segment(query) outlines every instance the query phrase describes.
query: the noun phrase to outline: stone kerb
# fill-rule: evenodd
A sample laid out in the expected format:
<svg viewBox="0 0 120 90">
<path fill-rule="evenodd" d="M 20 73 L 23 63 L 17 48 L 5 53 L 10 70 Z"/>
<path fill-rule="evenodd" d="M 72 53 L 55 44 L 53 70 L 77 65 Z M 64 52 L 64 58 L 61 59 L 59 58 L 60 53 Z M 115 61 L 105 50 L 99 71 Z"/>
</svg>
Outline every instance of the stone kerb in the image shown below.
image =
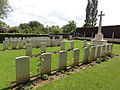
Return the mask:
<svg viewBox="0 0 120 90">
<path fill-rule="evenodd" d="M 59 53 L 59 63 L 58 61 L 59 65 L 58 63 L 58 69 L 59 71 L 64 70 L 67 68 L 67 51 L 65 50 L 61 51 Z"/>
<path fill-rule="evenodd" d="M 28 56 L 32 57 L 32 44 L 28 43 L 30 44 L 26 44 L 26 56 Z"/>
<path fill-rule="evenodd" d="M 41 55 L 40 62 L 41 64 L 40 69 L 40 73 L 43 74 L 51 74 L 51 53 L 44 53 L 42 54 Z"/>
<path fill-rule="evenodd" d="M 89 47 L 85 47 L 84 50 L 84 52 L 83 63 L 87 63 L 89 60 Z"/>
<path fill-rule="evenodd" d="M 16 60 L 16 84 L 19 84 L 28 82 L 30 79 L 30 59 L 29 61 L 30 57 L 28 56 L 20 56 L 22 57 L 17 57 Z"/>
<path fill-rule="evenodd" d="M 79 59 L 80 53 L 80 49 L 76 49 L 78 48 L 74 49 L 73 50 L 73 66 L 75 66 L 79 64 Z"/>
</svg>

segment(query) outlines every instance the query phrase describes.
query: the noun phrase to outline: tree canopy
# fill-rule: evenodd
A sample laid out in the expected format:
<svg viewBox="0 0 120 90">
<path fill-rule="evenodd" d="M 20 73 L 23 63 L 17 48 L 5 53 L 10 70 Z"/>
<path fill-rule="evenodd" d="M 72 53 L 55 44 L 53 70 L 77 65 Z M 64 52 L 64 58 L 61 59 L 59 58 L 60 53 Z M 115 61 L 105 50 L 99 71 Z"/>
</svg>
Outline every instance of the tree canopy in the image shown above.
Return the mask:
<svg viewBox="0 0 120 90">
<path fill-rule="evenodd" d="M 68 24 L 67 24 L 62 27 L 63 31 L 63 33 L 69 34 L 73 34 L 75 32 L 77 25 L 76 27 L 76 22 L 74 21 L 68 21 Z"/>
<path fill-rule="evenodd" d="M 9 4 L 8 0 L 0 0 L 0 19 L 5 19 L 3 18 L 7 17 L 8 14 L 11 10 L 12 12 L 12 10 Z"/>
</svg>

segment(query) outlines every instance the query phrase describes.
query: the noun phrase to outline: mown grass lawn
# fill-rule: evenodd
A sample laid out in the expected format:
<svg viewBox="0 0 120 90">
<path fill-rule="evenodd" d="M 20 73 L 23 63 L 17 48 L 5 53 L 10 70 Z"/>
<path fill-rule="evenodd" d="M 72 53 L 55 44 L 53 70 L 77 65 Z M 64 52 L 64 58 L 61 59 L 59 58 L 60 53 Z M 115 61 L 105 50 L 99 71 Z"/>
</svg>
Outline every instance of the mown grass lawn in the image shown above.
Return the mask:
<svg viewBox="0 0 120 90">
<path fill-rule="evenodd" d="M 101 63 L 101 64 L 94 66 L 90 68 L 84 69 L 84 70 L 73 74 L 69 76 L 59 80 L 53 82 L 45 85 L 36 89 L 37 90 L 120 90 L 120 84 L 119 86 L 120 80 L 120 56 L 115 58 L 114 58 L 111 60 L 104 62 Z M 120 46 L 119 44 L 115 44 L 117 45 L 114 45 L 113 53 L 119 55 L 120 55 Z"/>
<path fill-rule="evenodd" d="M 102 90 L 120 90 L 117 88 L 120 88 L 119 82 L 120 72 L 120 61 L 119 63 L 120 57 L 117 57 L 112 60 L 107 62 L 103 62 L 102 64 L 94 66 L 90 68 L 86 69 L 82 71 L 71 75 L 67 77 L 60 80 L 58 80 L 49 84 L 44 85 L 46 86 L 40 87 L 37 89 L 39 90 L 60 90 L 97 90 L 95 89 Z M 25 50 L 12 50 L 10 51 L 0 51 L 0 90 L 5 88 L 8 87 L 9 87 L 10 82 L 16 81 L 15 80 L 15 57 L 24 56 L 25 54 Z M 39 57 L 35 57 L 37 58 L 31 58 L 30 61 L 31 65 L 30 63 L 31 76 L 37 75 L 37 66 L 39 63 Z M 83 41 L 77 40 L 75 40 L 75 48 L 80 48 L 80 61 L 82 61 L 83 55 Z M 57 69 L 58 67 L 58 54 L 54 54 L 53 56 L 52 54 L 52 70 Z M 115 44 L 117 45 L 114 45 L 113 53 L 116 54 L 120 55 L 120 50 L 119 52 L 120 46 L 119 44 Z M 52 48 L 47 48 L 47 52 L 51 52 L 58 51 L 61 49 L 58 47 L 50 47 Z M 68 61 L 67 63 L 68 65 L 72 63 L 72 51 L 68 53 Z M 41 50 L 39 49 L 33 49 L 33 54 L 39 54 Z M 67 42 L 66 45 L 66 49 L 70 48 L 69 47 L 69 42 Z M 0 49 L 2 49 L 2 44 L 0 44 Z"/>
<path fill-rule="evenodd" d="M 9 87 L 9 86 L 11 82 L 15 81 L 15 58 L 21 56 L 25 56 L 25 50 L 11 50 L 9 51 L 0 51 L 0 89 L 2 89 L 8 87 Z M 39 63 L 39 57 L 34 57 L 36 58 L 31 58 L 30 61 L 30 66 L 31 76 L 37 75 L 38 74 L 37 71 L 37 66 Z M 53 54 L 52 57 L 52 70 L 57 69 L 58 67 L 58 54 Z M 80 61 L 82 61 L 83 53 L 82 54 L 83 50 L 83 41 L 77 40 L 75 40 L 75 48 L 80 48 L 81 53 L 79 54 L 81 54 L 80 57 L 81 58 Z M 48 47 L 47 50 L 47 52 L 52 52 L 59 51 L 60 49 L 60 47 Z M 68 53 L 68 61 L 67 63 L 68 65 L 72 63 L 72 51 Z M 42 51 L 39 49 L 33 49 L 33 54 L 36 55 L 34 54 L 38 54 Z M 66 42 L 66 49 L 69 49 L 70 43 L 68 42 Z M 2 44 L 0 44 L 0 50 L 2 50 Z"/>
</svg>

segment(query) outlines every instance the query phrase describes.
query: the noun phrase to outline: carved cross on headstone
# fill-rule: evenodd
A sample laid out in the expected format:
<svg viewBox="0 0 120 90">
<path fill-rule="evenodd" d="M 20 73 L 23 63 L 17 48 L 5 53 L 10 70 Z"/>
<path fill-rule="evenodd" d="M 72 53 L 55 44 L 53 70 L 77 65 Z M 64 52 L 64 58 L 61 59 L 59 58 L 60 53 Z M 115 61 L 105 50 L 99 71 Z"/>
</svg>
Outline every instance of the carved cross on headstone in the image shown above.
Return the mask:
<svg viewBox="0 0 120 90">
<path fill-rule="evenodd" d="M 98 14 L 99 18 L 100 16 L 99 24 L 98 33 L 102 33 L 101 32 L 102 20 L 102 16 L 104 16 L 106 15 L 102 13 L 102 10 L 99 16 Z"/>
</svg>

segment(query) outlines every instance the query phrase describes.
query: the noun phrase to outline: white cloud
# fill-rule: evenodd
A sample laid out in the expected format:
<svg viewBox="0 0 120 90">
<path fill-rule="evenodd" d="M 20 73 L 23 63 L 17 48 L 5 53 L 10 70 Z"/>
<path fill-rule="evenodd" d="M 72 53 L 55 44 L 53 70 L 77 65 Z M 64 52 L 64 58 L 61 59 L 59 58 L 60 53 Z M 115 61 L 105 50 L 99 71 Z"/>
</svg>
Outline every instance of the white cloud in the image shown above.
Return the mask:
<svg viewBox="0 0 120 90">
<path fill-rule="evenodd" d="M 11 25 L 19 25 L 21 23 L 25 23 L 34 20 L 36 20 L 44 24 L 45 25 L 57 25 L 61 26 L 67 24 L 69 20 L 73 20 L 77 22 L 77 24 L 79 27 L 83 25 L 84 24 L 85 16 L 85 11 L 87 3 L 87 0 L 9 0 L 10 4 L 14 10 L 12 13 L 10 13 L 7 19 L 5 19 L 6 22 Z M 120 17 L 119 9 L 120 5 L 119 4 L 120 1 L 118 0 L 99 0 L 99 6 L 98 8 L 100 12 L 101 10 L 107 15 L 103 17 L 103 25 L 112 25 L 119 24 L 119 15 Z"/>
<path fill-rule="evenodd" d="M 108 25 L 120 25 L 120 20 L 119 22 L 120 16 L 120 12 L 119 11 L 120 5 L 120 1 L 118 0 L 99 0 L 99 7 L 98 5 L 99 9 L 99 14 L 101 10 L 105 13 L 105 16 L 103 18 L 103 24 L 101 24 L 105 26 Z"/>
</svg>

